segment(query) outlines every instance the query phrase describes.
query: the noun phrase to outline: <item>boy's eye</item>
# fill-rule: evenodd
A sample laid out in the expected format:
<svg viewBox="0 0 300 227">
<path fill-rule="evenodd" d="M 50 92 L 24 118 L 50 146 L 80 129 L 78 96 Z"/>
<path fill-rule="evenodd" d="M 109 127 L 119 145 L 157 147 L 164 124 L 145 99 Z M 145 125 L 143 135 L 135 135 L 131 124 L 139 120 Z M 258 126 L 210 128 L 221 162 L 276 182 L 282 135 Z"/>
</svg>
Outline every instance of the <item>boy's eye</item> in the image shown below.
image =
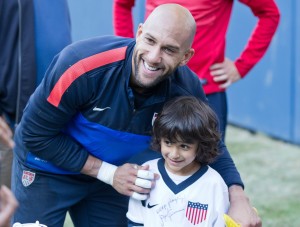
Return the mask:
<svg viewBox="0 0 300 227">
<path fill-rule="evenodd" d="M 164 142 L 167 146 L 171 146 L 172 143 L 170 142 L 172 141 L 166 140 Z"/>
<path fill-rule="evenodd" d="M 180 145 L 183 150 L 187 150 L 191 147 L 187 146 L 189 145 L 183 144 L 181 145 Z"/>
</svg>

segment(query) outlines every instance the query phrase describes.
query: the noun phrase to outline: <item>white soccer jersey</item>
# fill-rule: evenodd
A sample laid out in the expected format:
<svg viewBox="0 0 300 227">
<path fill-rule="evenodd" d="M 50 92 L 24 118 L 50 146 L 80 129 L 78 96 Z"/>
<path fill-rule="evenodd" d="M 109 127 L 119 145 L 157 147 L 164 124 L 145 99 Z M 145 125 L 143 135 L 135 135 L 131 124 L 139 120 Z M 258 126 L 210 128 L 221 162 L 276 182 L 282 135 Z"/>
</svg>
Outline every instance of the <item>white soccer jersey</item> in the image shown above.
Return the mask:
<svg viewBox="0 0 300 227">
<path fill-rule="evenodd" d="M 186 227 L 191 226 L 212 227 L 224 227 L 225 225 L 223 218 L 223 214 L 228 212 L 229 203 L 228 188 L 220 175 L 209 166 L 204 166 L 191 176 L 177 185 L 173 181 L 168 175 L 164 166 L 164 159 L 156 159 L 144 163 L 150 165 L 150 170 L 161 175 L 160 177 L 156 182 L 155 188 L 151 190 L 150 196 L 146 201 L 141 201 L 130 198 L 129 205 L 129 209 L 127 213 L 127 218 L 132 222 L 144 224 L 145 227 L 167 227 L 182 226 Z"/>
</svg>

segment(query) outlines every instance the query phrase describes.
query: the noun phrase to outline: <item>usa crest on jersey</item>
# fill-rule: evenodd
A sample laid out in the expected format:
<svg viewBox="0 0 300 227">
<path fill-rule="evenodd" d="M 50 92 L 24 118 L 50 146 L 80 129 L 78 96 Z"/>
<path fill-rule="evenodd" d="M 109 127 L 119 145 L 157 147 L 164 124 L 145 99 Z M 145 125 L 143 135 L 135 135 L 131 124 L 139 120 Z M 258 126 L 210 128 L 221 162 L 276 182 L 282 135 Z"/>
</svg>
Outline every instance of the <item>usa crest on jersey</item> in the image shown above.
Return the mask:
<svg viewBox="0 0 300 227">
<path fill-rule="evenodd" d="M 195 202 L 188 201 L 188 203 L 186 211 L 186 216 L 189 221 L 194 225 L 196 225 L 206 220 L 207 210 L 208 208 L 208 204 L 202 204 L 198 202 L 195 203 Z"/>
<path fill-rule="evenodd" d="M 27 171 L 23 170 L 22 180 L 22 184 L 26 187 L 28 186 L 34 181 L 35 177 L 35 173 L 30 171 Z"/>
</svg>

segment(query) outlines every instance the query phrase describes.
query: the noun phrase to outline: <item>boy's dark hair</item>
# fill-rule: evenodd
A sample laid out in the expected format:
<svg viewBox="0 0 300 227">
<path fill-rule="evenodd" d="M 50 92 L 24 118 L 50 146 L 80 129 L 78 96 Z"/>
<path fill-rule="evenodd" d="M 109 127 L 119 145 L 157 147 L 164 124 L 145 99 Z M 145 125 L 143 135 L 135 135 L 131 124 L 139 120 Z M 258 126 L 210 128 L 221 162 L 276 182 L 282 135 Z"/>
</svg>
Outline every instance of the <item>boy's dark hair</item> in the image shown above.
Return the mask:
<svg viewBox="0 0 300 227">
<path fill-rule="evenodd" d="M 153 127 L 152 148 L 155 150 L 160 151 L 161 147 L 160 146 L 161 138 L 166 138 L 172 142 L 177 142 L 182 141 L 188 143 L 195 142 L 199 142 L 196 154 L 196 161 L 203 165 L 208 164 L 214 161 L 218 154 L 218 147 L 221 137 L 218 128 L 218 123 L 217 118 L 213 110 L 205 103 L 192 96 L 181 96 L 170 101 L 165 104 L 161 112 L 157 117 L 154 123 Z"/>
</svg>

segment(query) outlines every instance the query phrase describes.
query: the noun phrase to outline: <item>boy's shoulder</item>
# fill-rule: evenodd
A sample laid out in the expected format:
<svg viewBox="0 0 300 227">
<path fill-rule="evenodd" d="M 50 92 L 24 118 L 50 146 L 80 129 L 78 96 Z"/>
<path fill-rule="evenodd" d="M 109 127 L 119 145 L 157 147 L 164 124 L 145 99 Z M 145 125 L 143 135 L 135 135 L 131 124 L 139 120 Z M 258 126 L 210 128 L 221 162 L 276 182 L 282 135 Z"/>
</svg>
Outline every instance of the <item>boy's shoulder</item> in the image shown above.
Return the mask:
<svg viewBox="0 0 300 227">
<path fill-rule="evenodd" d="M 208 168 L 206 174 L 207 178 L 216 182 L 220 182 L 222 184 L 226 185 L 225 182 L 220 174 L 214 169 L 208 165 Z M 218 179 L 218 181 L 215 180 Z"/>
</svg>

